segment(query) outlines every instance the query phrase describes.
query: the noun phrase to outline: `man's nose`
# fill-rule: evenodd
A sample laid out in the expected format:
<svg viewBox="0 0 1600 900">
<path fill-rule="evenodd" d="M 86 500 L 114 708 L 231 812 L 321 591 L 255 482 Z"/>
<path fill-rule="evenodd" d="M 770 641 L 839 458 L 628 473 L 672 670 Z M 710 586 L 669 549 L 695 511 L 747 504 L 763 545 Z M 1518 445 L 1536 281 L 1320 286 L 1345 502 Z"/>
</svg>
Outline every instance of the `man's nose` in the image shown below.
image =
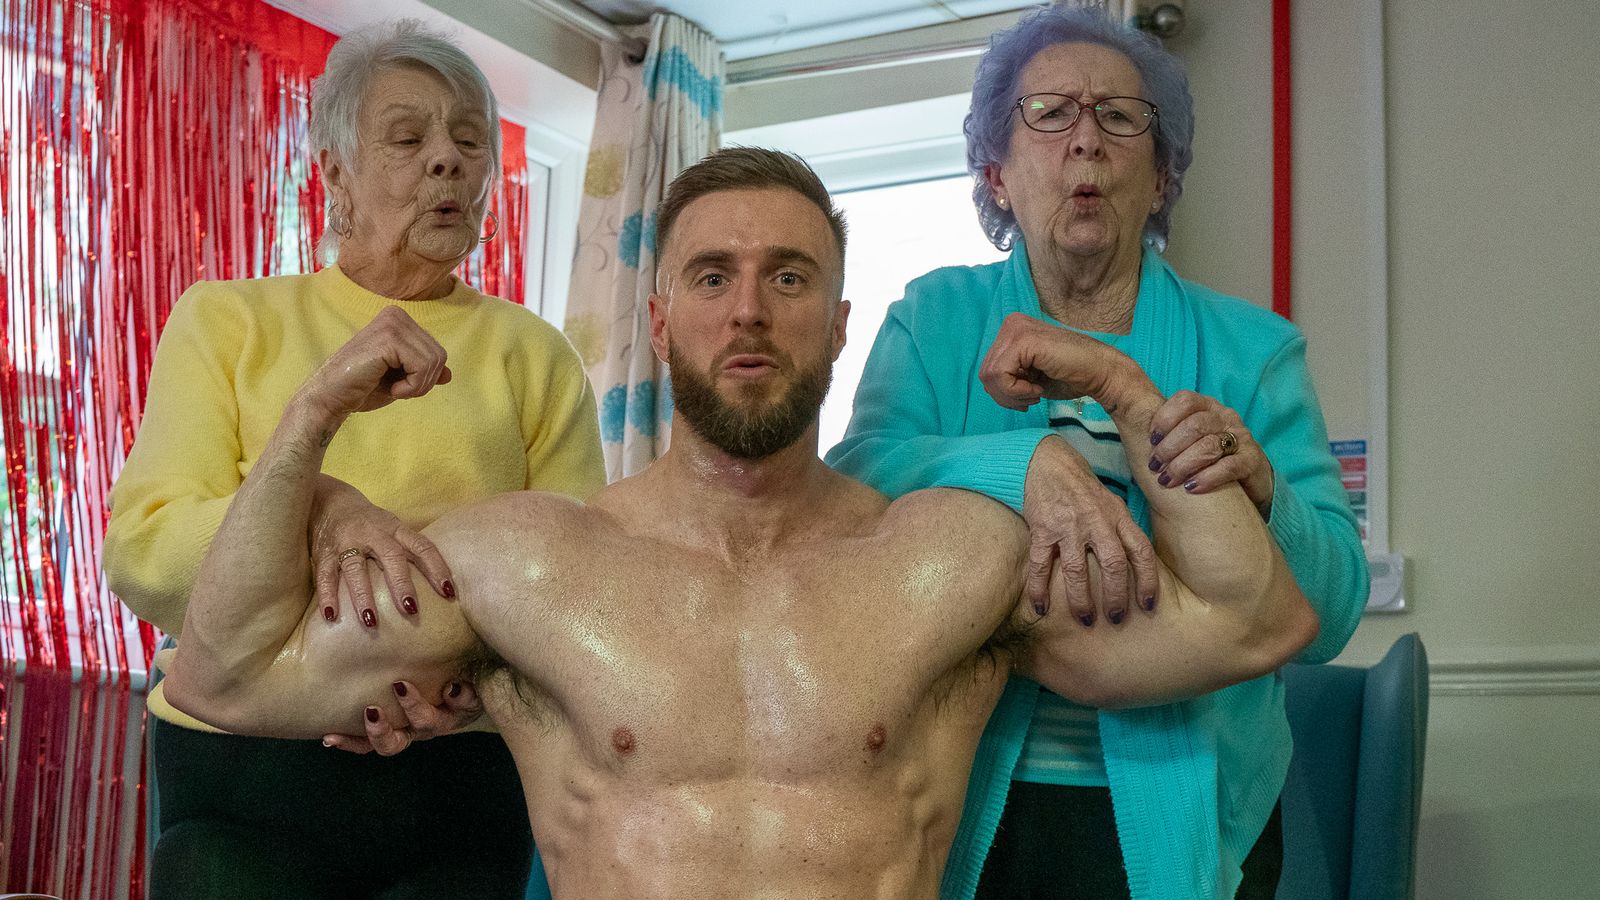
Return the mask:
<svg viewBox="0 0 1600 900">
<path fill-rule="evenodd" d="M 758 277 L 741 279 L 734 293 L 731 316 L 734 324 L 742 328 L 763 327 L 770 324 L 770 313 L 769 300 L 765 286 Z"/>
</svg>

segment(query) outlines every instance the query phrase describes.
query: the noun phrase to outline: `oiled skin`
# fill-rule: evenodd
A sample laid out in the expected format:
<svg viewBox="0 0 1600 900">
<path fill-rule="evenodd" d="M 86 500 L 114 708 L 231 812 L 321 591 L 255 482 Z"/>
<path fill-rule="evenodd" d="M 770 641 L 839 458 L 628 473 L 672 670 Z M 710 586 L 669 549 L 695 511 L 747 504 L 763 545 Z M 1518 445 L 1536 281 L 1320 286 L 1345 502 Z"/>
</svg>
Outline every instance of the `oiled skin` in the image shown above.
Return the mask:
<svg viewBox="0 0 1600 900">
<path fill-rule="evenodd" d="M 1010 667 L 978 652 L 1014 608 L 1027 539 L 1021 521 L 998 504 L 954 491 L 923 492 L 890 506 L 877 494 L 840 478 L 803 528 L 739 563 L 675 530 L 673 515 L 636 479 L 614 486 L 586 507 L 553 498 L 519 494 L 476 507 L 470 524 L 455 516 L 429 532 L 463 573 L 462 602 L 470 622 L 522 680 L 503 672 L 481 687 L 487 708 L 519 762 L 536 836 L 554 892 L 561 897 L 768 897 L 933 898 L 960 813 L 972 753 Z"/>
</svg>

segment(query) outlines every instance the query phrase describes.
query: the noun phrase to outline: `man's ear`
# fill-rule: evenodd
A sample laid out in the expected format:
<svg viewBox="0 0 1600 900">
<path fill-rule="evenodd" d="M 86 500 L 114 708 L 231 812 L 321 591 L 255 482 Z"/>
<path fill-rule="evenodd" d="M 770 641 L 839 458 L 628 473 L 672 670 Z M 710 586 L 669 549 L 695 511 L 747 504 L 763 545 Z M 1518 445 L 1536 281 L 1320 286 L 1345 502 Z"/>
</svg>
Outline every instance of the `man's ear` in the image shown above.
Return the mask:
<svg viewBox="0 0 1600 900">
<path fill-rule="evenodd" d="M 847 300 L 840 300 L 835 311 L 832 330 L 832 359 L 836 363 L 846 344 L 847 321 L 851 308 L 851 303 Z"/>
<path fill-rule="evenodd" d="M 648 297 L 648 311 L 650 318 L 650 338 L 656 357 L 665 364 L 669 358 L 670 341 L 667 316 L 669 301 L 653 291 Z"/>
</svg>

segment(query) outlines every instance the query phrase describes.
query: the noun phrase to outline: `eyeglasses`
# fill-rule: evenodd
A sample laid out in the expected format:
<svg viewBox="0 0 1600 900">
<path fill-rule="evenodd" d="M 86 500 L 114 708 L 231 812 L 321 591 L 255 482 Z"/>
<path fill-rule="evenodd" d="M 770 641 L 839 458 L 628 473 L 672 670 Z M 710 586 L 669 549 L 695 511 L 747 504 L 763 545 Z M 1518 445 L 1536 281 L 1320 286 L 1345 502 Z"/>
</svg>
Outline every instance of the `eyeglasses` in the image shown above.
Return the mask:
<svg viewBox="0 0 1600 900">
<path fill-rule="evenodd" d="M 1131 97 L 1110 97 L 1101 99 L 1090 105 L 1081 103 L 1071 96 L 1055 93 L 1033 93 L 1017 99 L 1015 106 L 1021 113 L 1024 124 L 1034 130 L 1042 132 L 1060 132 L 1068 130 L 1075 124 L 1084 108 L 1092 109 L 1094 120 L 1105 133 L 1116 136 L 1131 137 L 1142 134 L 1150 128 L 1157 116 L 1157 107 L 1143 99 Z"/>
</svg>

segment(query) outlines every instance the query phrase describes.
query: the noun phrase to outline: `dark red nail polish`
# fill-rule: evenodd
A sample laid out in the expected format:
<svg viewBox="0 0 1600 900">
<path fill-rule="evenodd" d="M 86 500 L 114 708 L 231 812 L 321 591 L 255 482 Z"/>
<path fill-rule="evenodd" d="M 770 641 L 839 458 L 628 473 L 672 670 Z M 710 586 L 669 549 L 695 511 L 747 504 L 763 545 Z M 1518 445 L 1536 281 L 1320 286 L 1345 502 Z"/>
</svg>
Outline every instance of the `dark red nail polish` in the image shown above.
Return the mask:
<svg viewBox="0 0 1600 900">
<path fill-rule="evenodd" d="M 1161 470 L 1162 466 L 1161 462 L 1156 457 L 1152 456 L 1149 461 L 1148 466 L 1149 470 L 1153 472 L 1157 472 Z"/>
<path fill-rule="evenodd" d="M 1148 612 L 1154 610 L 1156 603 L 1156 599 L 1154 596 L 1150 596 L 1143 599 L 1142 604 L 1144 610 Z"/>
<path fill-rule="evenodd" d="M 1080 622 L 1086 627 L 1093 627 L 1095 616 L 1091 613 L 1085 613 L 1078 617 Z"/>
<path fill-rule="evenodd" d="M 454 598 L 456 595 L 456 591 L 452 582 L 448 578 L 442 582 L 442 590 L 444 598 Z"/>
<path fill-rule="evenodd" d="M 404 596 L 401 600 L 402 607 L 406 613 L 413 615 L 417 615 L 418 609 L 415 599 L 409 596 Z"/>
<path fill-rule="evenodd" d="M 1192 479 L 1184 483 L 1184 489 L 1188 492 L 1193 492 L 1197 489 L 1198 485 L 1197 481 Z"/>
<path fill-rule="evenodd" d="M 407 695 L 407 691 L 403 682 L 396 681 L 392 684 L 392 688 L 397 696 L 403 698 Z"/>
<path fill-rule="evenodd" d="M 380 713 L 377 707 L 369 706 L 365 708 L 365 716 L 367 721 L 375 724 L 379 722 L 380 718 Z"/>
<path fill-rule="evenodd" d="M 361 615 L 362 622 L 368 627 L 376 627 L 376 616 L 372 610 L 362 610 Z"/>
<path fill-rule="evenodd" d="M 334 621 L 336 617 L 336 613 L 334 607 L 323 607 L 323 617 L 330 622 Z"/>
<path fill-rule="evenodd" d="M 458 682 L 452 682 L 449 687 L 448 696 L 455 698 L 460 696 L 462 692 L 462 685 Z"/>
<path fill-rule="evenodd" d="M 1153 431 L 1150 436 L 1150 441 L 1152 446 L 1159 445 L 1164 438 L 1165 434 L 1157 431 Z"/>
<path fill-rule="evenodd" d="M 1164 487 L 1170 484 L 1171 477 L 1169 473 L 1163 472 L 1157 477 L 1158 484 Z"/>
<path fill-rule="evenodd" d="M 1115 610 L 1107 613 L 1108 620 L 1114 625 L 1120 625 L 1123 620 L 1124 614 L 1121 610 Z"/>
</svg>

